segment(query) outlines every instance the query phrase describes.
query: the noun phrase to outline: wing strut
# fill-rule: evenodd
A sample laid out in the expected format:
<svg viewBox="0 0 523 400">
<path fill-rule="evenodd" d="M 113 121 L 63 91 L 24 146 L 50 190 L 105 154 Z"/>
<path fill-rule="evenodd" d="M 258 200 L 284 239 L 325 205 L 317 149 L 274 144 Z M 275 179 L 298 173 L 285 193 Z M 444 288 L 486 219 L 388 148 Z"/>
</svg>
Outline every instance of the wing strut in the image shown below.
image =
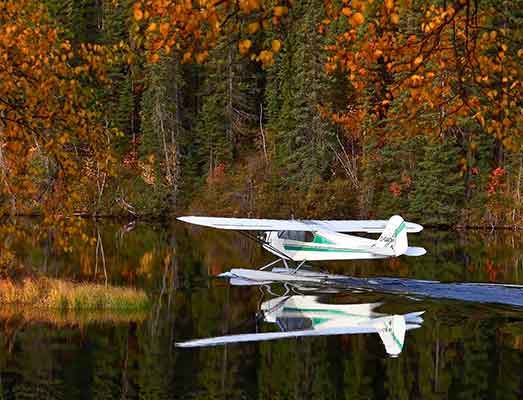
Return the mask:
<svg viewBox="0 0 523 400">
<path fill-rule="evenodd" d="M 250 239 L 255 241 L 260 244 L 269 248 L 281 258 L 274 261 L 258 269 L 263 270 L 281 261 L 287 269 L 289 268 L 287 262 L 289 258 L 286 254 L 277 249 L 264 240 L 257 236 L 247 231 L 241 231 L 241 230 L 237 232 Z"/>
</svg>

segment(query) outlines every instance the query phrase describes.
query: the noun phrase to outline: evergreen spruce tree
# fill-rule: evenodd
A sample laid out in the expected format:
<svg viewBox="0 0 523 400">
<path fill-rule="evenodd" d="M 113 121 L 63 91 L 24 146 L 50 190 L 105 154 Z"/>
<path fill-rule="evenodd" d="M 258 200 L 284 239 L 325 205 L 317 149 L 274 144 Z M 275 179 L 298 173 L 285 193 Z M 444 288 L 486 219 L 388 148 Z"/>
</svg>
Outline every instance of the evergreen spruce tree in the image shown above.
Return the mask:
<svg viewBox="0 0 523 400">
<path fill-rule="evenodd" d="M 185 162 L 190 165 L 189 172 L 194 179 L 196 185 L 203 183 L 203 179 L 211 177 L 217 169 L 226 170 L 242 151 L 243 143 L 250 143 L 252 149 L 251 133 L 257 125 L 258 114 L 257 107 L 259 95 L 257 72 L 253 69 L 251 62 L 238 54 L 236 48 L 231 45 L 223 43 L 223 45 L 211 52 L 209 60 L 200 70 L 202 81 L 199 91 L 200 104 L 190 139 L 191 143 L 187 143 Z"/>
<path fill-rule="evenodd" d="M 410 200 L 413 187 L 413 174 L 416 168 L 417 159 L 424 142 L 424 138 L 413 138 L 406 140 L 392 136 L 384 139 L 376 138 L 369 140 L 364 149 L 364 170 L 362 184 L 364 188 L 362 207 L 364 211 L 362 217 L 369 218 L 387 218 L 394 214 L 399 214 L 406 218 L 410 205 Z"/>
<path fill-rule="evenodd" d="M 458 222 L 464 193 L 463 179 L 459 170 L 459 151 L 454 138 L 448 138 L 442 142 L 436 139 L 429 138 L 427 143 L 423 148 L 424 158 L 417 164 L 414 184 L 415 188 L 413 195 L 411 209 L 418 221 L 427 224 L 438 224 L 451 225 Z"/>
<path fill-rule="evenodd" d="M 181 135 L 181 123 L 179 115 L 179 102 L 182 83 L 179 62 L 172 57 L 165 56 L 157 63 L 146 66 L 145 73 L 146 88 L 142 96 L 141 109 L 141 136 L 140 151 L 143 181 L 151 187 L 144 199 L 144 207 L 147 207 L 149 212 L 160 213 L 165 211 L 176 202 L 179 187 L 180 173 L 180 157 L 178 141 Z"/>
<path fill-rule="evenodd" d="M 276 149 L 276 160 L 287 172 L 288 182 L 292 184 L 310 183 L 316 178 L 325 175 L 332 157 L 328 147 L 333 130 L 329 123 L 321 117 L 318 108 L 328 97 L 332 83 L 325 73 L 320 49 L 327 43 L 316 31 L 318 23 L 324 18 L 321 2 L 317 0 L 309 0 L 298 4 L 292 10 L 294 19 L 292 26 L 286 37 L 281 55 L 277 65 L 271 68 L 268 74 L 268 81 L 266 93 L 268 116 L 268 129 L 271 133 L 272 146 Z"/>
</svg>

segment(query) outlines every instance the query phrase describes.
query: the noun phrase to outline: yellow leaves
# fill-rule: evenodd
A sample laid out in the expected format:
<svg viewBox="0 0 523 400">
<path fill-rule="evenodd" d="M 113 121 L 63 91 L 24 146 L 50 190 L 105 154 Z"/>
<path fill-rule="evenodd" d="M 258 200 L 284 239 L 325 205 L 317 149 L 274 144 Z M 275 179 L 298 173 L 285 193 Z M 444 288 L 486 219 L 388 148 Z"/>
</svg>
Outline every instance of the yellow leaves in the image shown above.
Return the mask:
<svg viewBox="0 0 523 400">
<path fill-rule="evenodd" d="M 272 50 L 274 53 L 278 53 L 280 51 L 281 47 L 281 42 L 278 40 L 272 40 L 271 45 Z"/>
<path fill-rule="evenodd" d="M 338 66 L 334 63 L 326 63 L 325 66 L 325 71 L 329 74 L 330 74 L 336 71 L 337 67 Z"/>
<path fill-rule="evenodd" d="M 203 51 L 205 52 L 198 53 L 195 58 L 197 63 L 199 64 L 203 64 L 208 57 L 208 51 Z"/>
<path fill-rule="evenodd" d="M 523 58 L 523 49 L 519 49 L 517 53 L 517 56 L 521 58 Z"/>
<path fill-rule="evenodd" d="M 415 74 L 410 77 L 411 84 L 414 86 L 417 86 L 421 84 L 422 83 L 424 79 L 422 76 Z"/>
<path fill-rule="evenodd" d="M 248 23 L 247 30 L 250 35 L 257 33 L 260 28 L 260 23 L 258 22 L 254 22 L 249 24 Z"/>
<path fill-rule="evenodd" d="M 288 12 L 288 7 L 284 6 L 277 6 L 273 8 L 273 12 L 274 16 L 278 17 L 282 17 L 286 15 Z"/>
<path fill-rule="evenodd" d="M 348 17 L 350 17 L 352 15 L 352 11 L 351 8 L 347 7 L 343 7 L 342 10 L 342 14 Z"/>
<path fill-rule="evenodd" d="M 252 44 L 251 40 L 247 39 L 246 39 L 239 42 L 238 47 L 240 54 L 245 55 L 247 54 L 252 46 Z"/>
<path fill-rule="evenodd" d="M 148 60 L 150 63 L 154 64 L 158 62 L 160 58 L 159 54 L 157 53 L 153 53 L 149 55 Z"/>
<path fill-rule="evenodd" d="M 153 23 L 150 24 L 147 29 L 147 32 L 154 32 L 157 28 L 157 24 L 153 22 Z"/>
<path fill-rule="evenodd" d="M 160 23 L 160 27 L 159 29 L 161 34 L 163 38 L 166 38 L 169 32 L 169 23 L 165 22 L 161 22 L 163 23 Z"/>
<path fill-rule="evenodd" d="M 414 66 L 418 66 L 423 60 L 423 55 L 420 55 L 416 57 L 413 62 Z"/>
<path fill-rule="evenodd" d="M 259 55 L 258 57 L 259 61 L 261 61 L 263 65 L 268 66 L 273 64 L 274 62 L 273 57 L 273 53 L 270 51 L 266 50 L 262 50 Z"/>
<path fill-rule="evenodd" d="M 260 7 L 260 0 L 240 0 L 239 5 L 241 10 L 246 13 L 251 13 L 254 11 L 258 10 Z"/>
<path fill-rule="evenodd" d="M 182 60 L 183 63 L 187 63 L 191 61 L 192 59 L 192 52 L 188 51 L 184 53 Z"/>
<path fill-rule="evenodd" d="M 491 31 L 489 37 L 490 35 L 490 39 L 492 40 L 495 40 L 497 36 L 497 32 L 495 31 Z"/>
<path fill-rule="evenodd" d="M 392 14 L 391 14 L 390 18 L 392 23 L 396 25 L 399 24 L 400 20 L 400 18 L 398 14 L 394 13 Z"/>
<path fill-rule="evenodd" d="M 482 127 L 486 126 L 485 125 L 485 120 L 481 112 L 477 112 L 473 117 L 474 118 L 479 122 Z"/>
<path fill-rule="evenodd" d="M 394 7 L 394 0 L 385 0 L 384 4 L 386 9 L 389 11 L 391 11 Z"/>
<path fill-rule="evenodd" d="M 144 16 L 143 12 L 139 3 L 135 3 L 133 7 L 133 14 L 134 18 L 136 21 L 140 21 L 142 20 Z"/>
<path fill-rule="evenodd" d="M 351 23 L 353 26 L 357 26 L 361 25 L 364 21 L 364 17 L 360 12 L 353 14 L 350 19 Z"/>
</svg>

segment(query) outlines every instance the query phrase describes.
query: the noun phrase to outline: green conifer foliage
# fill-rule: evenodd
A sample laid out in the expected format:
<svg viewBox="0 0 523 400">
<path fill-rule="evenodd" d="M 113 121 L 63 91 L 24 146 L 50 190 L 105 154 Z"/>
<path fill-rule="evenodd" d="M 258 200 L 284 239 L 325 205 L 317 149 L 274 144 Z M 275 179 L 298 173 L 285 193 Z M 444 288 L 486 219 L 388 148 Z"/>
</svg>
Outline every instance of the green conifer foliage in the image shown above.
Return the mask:
<svg viewBox="0 0 523 400">
<path fill-rule="evenodd" d="M 383 140 L 375 138 L 367 143 L 364 150 L 364 170 L 362 184 L 364 191 L 362 197 L 363 217 L 372 217 L 387 218 L 394 214 L 399 214 L 405 217 L 409 209 L 411 195 L 413 188 L 413 174 L 416 168 L 416 161 L 420 154 L 420 150 L 423 145 L 423 139 L 415 139 L 403 140 L 397 137 L 392 136 Z"/>
<path fill-rule="evenodd" d="M 253 133 L 258 121 L 258 115 L 257 106 L 259 94 L 257 78 L 257 74 L 250 61 L 240 56 L 232 45 L 223 42 L 223 46 L 211 52 L 209 61 L 201 69 L 200 74 L 202 81 L 199 92 L 200 104 L 189 146 L 188 163 L 192 165 L 192 173 L 198 185 L 203 183 L 203 178 L 212 180 L 216 174 L 221 175 L 229 168 L 233 160 L 237 159 L 244 150 L 249 150 L 253 148 Z"/>
<path fill-rule="evenodd" d="M 182 82 L 179 63 L 175 58 L 166 56 L 157 63 L 146 67 L 145 74 L 146 88 L 142 96 L 141 109 L 141 121 L 140 166 L 142 178 L 142 183 L 149 187 L 144 200 L 149 210 L 158 213 L 173 205 L 176 201 L 179 186 L 180 174 L 179 163 L 180 159 L 178 142 L 182 129 L 178 111 L 179 93 Z"/>
<path fill-rule="evenodd" d="M 317 25 L 325 16 L 319 0 L 309 0 L 296 4 L 292 11 L 294 20 L 284 42 L 283 50 L 276 65 L 268 71 L 266 98 L 268 113 L 268 129 L 271 133 L 270 139 L 272 148 L 274 148 L 277 162 L 288 171 L 287 180 L 292 184 L 306 184 L 311 182 L 317 177 L 326 177 L 332 156 L 328 144 L 332 139 L 334 129 L 320 114 L 318 106 L 328 100 L 333 79 L 328 78 L 324 70 L 324 61 L 320 50 L 326 43 L 326 39 L 317 34 Z"/>
<path fill-rule="evenodd" d="M 453 224 L 457 222 L 460 214 L 464 192 L 464 185 L 459 166 L 459 151 L 454 138 L 448 138 L 443 141 L 436 139 L 428 138 L 423 148 L 424 157 L 416 166 L 414 190 L 410 209 L 419 221 L 426 224 Z"/>
</svg>

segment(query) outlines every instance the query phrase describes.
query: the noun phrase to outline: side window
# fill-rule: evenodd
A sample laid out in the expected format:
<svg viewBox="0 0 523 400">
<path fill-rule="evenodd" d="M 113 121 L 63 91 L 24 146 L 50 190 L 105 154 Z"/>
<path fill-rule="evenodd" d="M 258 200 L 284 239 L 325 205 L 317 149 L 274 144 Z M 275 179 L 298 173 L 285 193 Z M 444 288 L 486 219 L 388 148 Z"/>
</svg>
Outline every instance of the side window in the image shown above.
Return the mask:
<svg viewBox="0 0 523 400">
<path fill-rule="evenodd" d="M 313 232 L 307 231 L 306 230 L 304 241 L 307 242 L 313 242 L 314 240 L 314 236 L 315 236 Z"/>
<path fill-rule="evenodd" d="M 306 231 L 279 231 L 278 234 L 278 238 L 283 239 L 298 241 L 305 242 L 312 242 L 314 239 L 314 235 L 312 232 Z"/>
</svg>

